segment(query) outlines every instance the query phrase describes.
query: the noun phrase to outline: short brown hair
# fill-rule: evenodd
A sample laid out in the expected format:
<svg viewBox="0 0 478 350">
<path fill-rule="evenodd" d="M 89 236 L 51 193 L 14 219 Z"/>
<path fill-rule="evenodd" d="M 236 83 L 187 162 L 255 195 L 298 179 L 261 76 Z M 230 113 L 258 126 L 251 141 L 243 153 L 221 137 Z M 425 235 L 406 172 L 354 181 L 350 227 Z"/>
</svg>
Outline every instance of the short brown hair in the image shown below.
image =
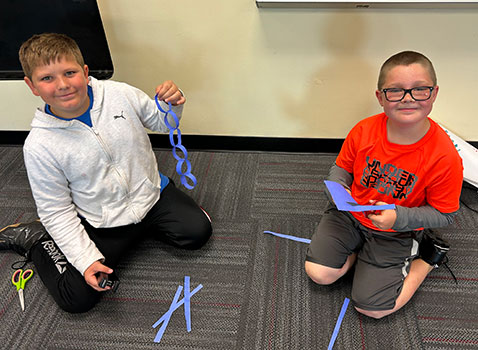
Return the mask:
<svg viewBox="0 0 478 350">
<path fill-rule="evenodd" d="M 30 79 L 32 78 L 33 69 L 41 65 L 48 65 L 53 61 L 57 61 L 62 58 L 67 57 L 72 57 L 82 68 L 84 65 L 84 60 L 76 41 L 64 34 L 53 33 L 35 34 L 20 46 L 19 53 L 19 58 L 25 75 Z"/>
<path fill-rule="evenodd" d="M 383 87 L 387 74 L 393 68 L 397 66 L 403 65 L 407 66 L 415 63 L 420 64 L 426 69 L 427 69 L 432 80 L 434 86 L 437 85 L 437 80 L 435 71 L 431 61 L 427 57 L 420 53 L 412 51 L 403 51 L 392 56 L 385 61 L 380 70 L 378 82 L 377 86 L 380 91 Z"/>
</svg>

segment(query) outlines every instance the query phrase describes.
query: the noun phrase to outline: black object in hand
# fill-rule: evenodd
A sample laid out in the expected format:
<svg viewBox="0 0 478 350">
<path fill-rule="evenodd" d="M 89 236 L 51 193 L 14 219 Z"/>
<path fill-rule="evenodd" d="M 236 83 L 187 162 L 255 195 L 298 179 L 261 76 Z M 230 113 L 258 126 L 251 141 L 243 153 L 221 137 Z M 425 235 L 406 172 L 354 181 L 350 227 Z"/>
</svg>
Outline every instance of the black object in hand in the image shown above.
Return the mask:
<svg viewBox="0 0 478 350">
<path fill-rule="evenodd" d="M 113 292 L 117 292 L 116 291 L 120 283 L 120 281 L 118 280 L 109 280 L 108 278 L 104 278 L 99 282 L 99 286 L 102 288 L 109 286 Z"/>
</svg>

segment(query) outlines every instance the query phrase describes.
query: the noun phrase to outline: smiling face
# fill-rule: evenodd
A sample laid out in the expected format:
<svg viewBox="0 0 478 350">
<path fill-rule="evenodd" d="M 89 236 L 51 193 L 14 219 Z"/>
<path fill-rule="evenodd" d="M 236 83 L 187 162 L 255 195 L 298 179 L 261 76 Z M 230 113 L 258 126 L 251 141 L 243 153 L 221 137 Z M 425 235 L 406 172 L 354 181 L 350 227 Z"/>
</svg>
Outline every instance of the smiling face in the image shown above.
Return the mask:
<svg viewBox="0 0 478 350">
<path fill-rule="evenodd" d="M 77 117 L 84 113 L 88 108 L 90 103 L 87 91 L 88 77 L 88 69 L 87 65 L 81 66 L 73 57 L 61 57 L 57 60 L 52 61 L 47 65 L 42 65 L 35 68 L 31 78 L 25 77 L 24 80 L 30 88 L 35 96 L 40 96 L 44 102 L 50 105 L 51 111 L 56 115 L 63 118 L 69 119 Z"/>
<path fill-rule="evenodd" d="M 404 98 L 398 102 L 388 102 L 383 91 L 377 89 L 376 95 L 379 102 L 388 117 L 390 122 L 397 126 L 408 127 L 417 127 L 429 125 L 427 117 L 431 111 L 438 92 L 438 86 L 436 86 L 432 92 L 430 99 L 423 101 L 415 101 L 410 94 L 406 94 Z M 383 84 L 383 89 L 396 88 L 409 89 L 426 86 L 434 86 L 433 81 L 428 70 L 419 63 L 414 63 L 409 65 L 399 65 L 390 69 L 387 74 Z"/>
</svg>

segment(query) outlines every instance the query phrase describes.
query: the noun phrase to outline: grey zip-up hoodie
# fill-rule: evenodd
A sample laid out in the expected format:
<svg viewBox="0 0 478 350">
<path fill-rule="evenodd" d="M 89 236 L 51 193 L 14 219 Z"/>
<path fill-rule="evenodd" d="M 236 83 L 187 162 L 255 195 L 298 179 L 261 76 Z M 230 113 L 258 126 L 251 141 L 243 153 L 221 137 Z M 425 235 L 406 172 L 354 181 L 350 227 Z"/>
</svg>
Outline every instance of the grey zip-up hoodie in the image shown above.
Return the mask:
<svg viewBox="0 0 478 350">
<path fill-rule="evenodd" d="M 142 91 L 124 83 L 109 81 L 100 81 L 90 77 L 90 84 L 93 90 L 94 102 L 90 113 L 92 124 L 92 128 L 77 120 L 61 120 L 45 113 L 44 108 L 38 108 L 31 124 L 32 128 L 25 142 L 24 149 L 25 163 L 33 195 L 41 221 L 69 262 L 82 273 L 96 260 L 104 261 L 104 257 L 91 240 L 85 230 L 78 215 L 83 216 L 93 227 L 114 227 L 140 222 L 160 197 L 160 179 L 156 160 L 145 128 L 155 131 L 165 132 L 169 131 L 164 122 L 164 114 L 160 113 L 154 101 Z M 183 106 L 176 106 L 172 109 L 180 119 Z M 162 109 L 169 110 L 167 104 L 162 103 Z"/>
</svg>

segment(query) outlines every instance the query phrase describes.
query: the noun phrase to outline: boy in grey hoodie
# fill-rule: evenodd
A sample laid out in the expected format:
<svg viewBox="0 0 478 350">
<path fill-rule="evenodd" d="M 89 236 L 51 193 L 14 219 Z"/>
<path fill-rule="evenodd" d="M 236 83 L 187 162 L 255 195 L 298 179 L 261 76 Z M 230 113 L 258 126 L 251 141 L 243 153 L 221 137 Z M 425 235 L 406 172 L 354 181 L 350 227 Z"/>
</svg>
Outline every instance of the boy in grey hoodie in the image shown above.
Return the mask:
<svg viewBox="0 0 478 350">
<path fill-rule="evenodd" d="M 41 223 L 37 222 L 8 228 L 0 232 L 0 249 L 13 249 L 32 258 L 42 280 L 60 307 L 69 312 L 85 312 L 96 304 L 102 292 L 109 289 L 100 287 L 98 282 L 109 275 L 114 278 L 113 270 L 123 254 L 148 233 L 169 244 L 188 249 L 197 249 L 207 242 L 212 232 L 209 217 L 190 197 L 177 189 L 172 181 L 158 171 L 157 162 L 145 129 L 164 132 L 168 130 L 161 113 L 152 99 L 143 92 L 127 84 L 111 81 L 100 81 L 88 76 L 88 68 L 75 41 L 65 35 L 52 33 L 33 36 L 21 46 L 19 53 L 27 84 L 35 96 L 40 96 L 45 103 L 43 107 L 36 110 L 31 129 L 24 146 L 24 156 L 29 180 Z M 165 81 L 156 88 L 158 99 L 167 111 L 169 101 L 179 119 L 186 99 L 173 81 Z"/>
</svg>

